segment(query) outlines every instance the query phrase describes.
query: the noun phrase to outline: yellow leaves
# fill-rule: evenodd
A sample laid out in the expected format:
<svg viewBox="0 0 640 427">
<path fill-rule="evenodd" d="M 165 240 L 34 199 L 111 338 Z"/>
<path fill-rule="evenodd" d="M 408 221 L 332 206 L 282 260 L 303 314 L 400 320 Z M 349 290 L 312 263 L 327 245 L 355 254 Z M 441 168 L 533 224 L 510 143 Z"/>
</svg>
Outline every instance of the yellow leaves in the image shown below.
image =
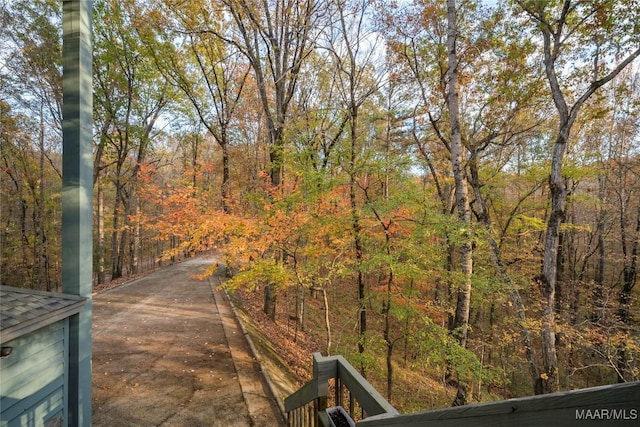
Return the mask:
<svg viewBox="0 0 640 427">
<path fill-rule="evenodd" d="M 517 218 L 519 219 L 522 225 L 522 229 L 532 231 L 541 231 L 546 229 L 546 222 L 541 218 L 524 215 L 519 215 Z"/>
<path fill-rule="evenodd" d="M 235 289 L 239 287 L 248 287 L 251 291 L 255 290 L 258 286 L 267 284 L 274 285 L 278 288 L 289 284 L 293 282 L 293 278 L 291 272 L 287 270 L 283 264 L 271 259 L 263 259 L 255 262 L 229 280 L 225 282 L 224 287 L 228 289 Z"/>
<path fill-rule="evenodd" d="M 543 373 L 540 374 L 540 378 L 543 380 L 549 380 L 549 378 L 548 374 L 543 372 Z"/>
<path fill-rule="evenodd" d="M 205 269 L 205 271 L 200 274 L 197 274 L 193 276 L 195 279 L 199 280 L 203 280 L 211 276 L 217 272 L 220 267 L 220 263 L 212 263 L 210 266 Z"/>
</svg>

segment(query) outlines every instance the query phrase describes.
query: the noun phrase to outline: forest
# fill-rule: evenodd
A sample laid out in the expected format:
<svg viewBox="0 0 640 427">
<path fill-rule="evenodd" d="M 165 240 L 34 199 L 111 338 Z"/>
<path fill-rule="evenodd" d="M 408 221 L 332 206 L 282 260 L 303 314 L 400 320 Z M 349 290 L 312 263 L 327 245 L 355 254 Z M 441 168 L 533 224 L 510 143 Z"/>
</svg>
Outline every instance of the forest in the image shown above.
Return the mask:
<svg viewBox="0 0 640 427">
<path fill-rule="evenodd" d="M 289 345 L 305 340 L 323 354 L 343 354 L 397 409 L 408 411 L 640 380 L 640 313 L 637 270 L 640 245 L 640 3 L 632 0 L 93 0 L 94 286 L 125 279 L 187 257 L 216 252 L 230 275 L 225 288 L 258 299 L 266 320 L 281 329 L 296 328 Z M 0 0 L 0 284 L 52 291 L 61 290 L 62 74 L 61 0 Z"/>
</svg>

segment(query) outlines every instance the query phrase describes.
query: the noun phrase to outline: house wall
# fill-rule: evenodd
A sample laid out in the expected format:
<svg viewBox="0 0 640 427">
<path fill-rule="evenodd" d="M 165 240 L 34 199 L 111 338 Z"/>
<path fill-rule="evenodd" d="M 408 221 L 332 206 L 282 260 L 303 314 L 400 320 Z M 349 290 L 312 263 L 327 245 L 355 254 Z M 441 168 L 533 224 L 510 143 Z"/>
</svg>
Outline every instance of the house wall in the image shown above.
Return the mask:
<svg viewBox="0 0 640 427">
<path fill-rule="evenodd" d="M 0 427 L 29 426 L 57 427 L 67 425 L 67 411 L 66 406 L 68 391 L 68 318 L 2 344 L 13 348 L 11 355 L 0 360 Z"/>
</svg>

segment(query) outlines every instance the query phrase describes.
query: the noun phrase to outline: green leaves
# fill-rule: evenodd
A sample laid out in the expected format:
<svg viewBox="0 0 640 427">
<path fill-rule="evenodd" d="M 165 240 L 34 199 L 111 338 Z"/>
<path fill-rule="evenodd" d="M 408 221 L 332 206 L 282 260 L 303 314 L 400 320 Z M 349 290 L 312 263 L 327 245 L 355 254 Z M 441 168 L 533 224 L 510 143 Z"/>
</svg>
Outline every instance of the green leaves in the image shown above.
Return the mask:
<svg viewBox="0 0 640 427">
<path fill-rule="evenodd" d="M 243 266 L 243 270 L 238 273 L 232 278 L 225 282 L 223 286 L 228 289 L 236 289 L 239 287 L 245 287 L 251 291 L 253 291 L 257 288 L 267 285 L 274 285 L 276 290 L 293 284 L 294 275 L 280 263 L 270 259 L 262 259 Z"/>
<path fill-rule="evenodd" d="M 436 324 L 429 317 L 423 317 L 420 331 L 417 338 L 422 354 L 422 360 L 433 367 L 439 369 L 444 377 L 448 366 L 455 369 L 463 383 L 468 384 L 479 381 L 488 381 L 494 383 L 500 383 L 500 379 L 496 372 L 482 363 L 473 351 L 461 347 L 456 338 L 448 329 Z"/>
</svg>

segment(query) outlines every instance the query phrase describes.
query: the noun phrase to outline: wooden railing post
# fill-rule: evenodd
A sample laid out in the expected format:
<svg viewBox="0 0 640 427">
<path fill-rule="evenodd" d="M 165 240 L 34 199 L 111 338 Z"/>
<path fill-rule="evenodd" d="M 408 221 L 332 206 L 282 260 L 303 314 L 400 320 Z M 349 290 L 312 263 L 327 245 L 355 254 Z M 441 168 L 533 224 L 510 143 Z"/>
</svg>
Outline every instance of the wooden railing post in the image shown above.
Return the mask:
<svg viewBox="0 0 640 427">
<path fill-rule="evenodd" d="M 352 418 L 357 406 L 361 408 L 363 416 L 367 414 L 376 415 L 397 415 L 397 411 L 342 357 L 340 356 L 324 357 L 319 353 L 313 353 L 313 379 L 285 400 L 284 404 L 287 415 L 289 426 L 298 425 L 297 419 L 300 414 L 303 426 L 320 426 L 325 427 L 329 425 L 327 411 L 329 390 L 329 381 L 334 380 L 336 389 L 334 393 L 335 406 L 343 406 L 345 388 L 349 395 L 349 406 L 348 411 Z"/>
</svg>

